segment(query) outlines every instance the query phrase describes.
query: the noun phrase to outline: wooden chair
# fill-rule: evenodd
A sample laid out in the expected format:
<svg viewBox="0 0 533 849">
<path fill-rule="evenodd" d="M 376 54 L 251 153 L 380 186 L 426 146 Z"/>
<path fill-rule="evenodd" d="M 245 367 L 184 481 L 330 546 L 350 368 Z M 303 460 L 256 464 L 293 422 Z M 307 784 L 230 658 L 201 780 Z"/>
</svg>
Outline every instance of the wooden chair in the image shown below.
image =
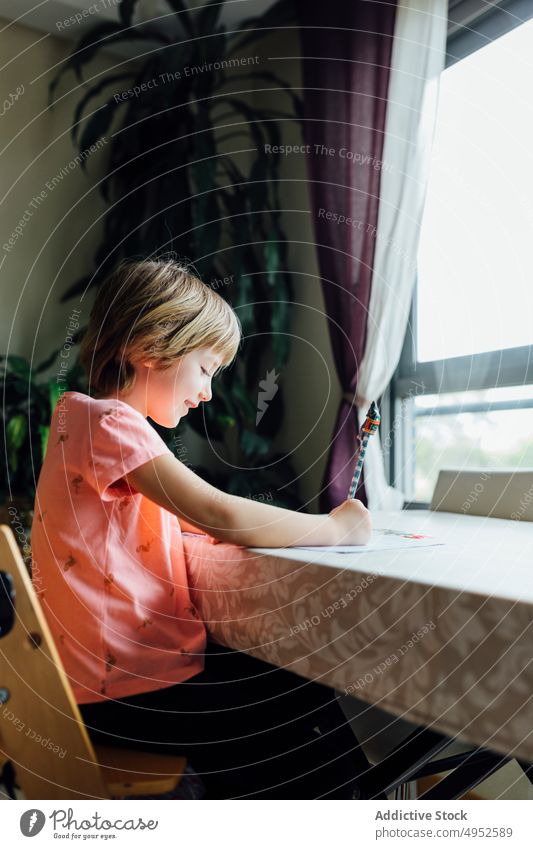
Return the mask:
<svg viewBox="0 0 533 849">
<path fill-rule="evenodd" d="M 141 796 L 159 796 L 173 792 L 182 779 L 186 764 L 185 757 L 124 748 L 94 745 L 89 737 L 60 658 L 12 531 L 7 525 L 0 525 L 0 759 L 11 761 L 17 783 L 26 799 L 81 799 L 86 798 L 117 799 Z"/>
<path fill-rule="evenodd" d="M 528 521 L 533 521 L 533 469 L 501 470 L 445 469 L 440 470 L 430 506 L 430 510 L 480 516 Z"/>
</svg>

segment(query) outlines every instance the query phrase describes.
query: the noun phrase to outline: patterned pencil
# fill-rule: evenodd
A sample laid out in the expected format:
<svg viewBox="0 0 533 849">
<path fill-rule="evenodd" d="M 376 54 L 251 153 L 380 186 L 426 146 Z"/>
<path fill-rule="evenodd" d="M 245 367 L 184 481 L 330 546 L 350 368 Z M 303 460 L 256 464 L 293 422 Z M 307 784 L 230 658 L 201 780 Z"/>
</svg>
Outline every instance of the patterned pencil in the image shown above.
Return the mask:
<svg viewBox="0 0 533 849">
<path fill-rule="evenodd" d="M 371 435 L 376 432 L 381 421 L 381 417 L 376 402 L 372 402 L 367 414 L 366 418 L 357 437 L 356 458 L 356 465 L 348 497 L 350 499 L 355 498 L 355 494 L 359 481 L 368 441 Z"/>
</svg>

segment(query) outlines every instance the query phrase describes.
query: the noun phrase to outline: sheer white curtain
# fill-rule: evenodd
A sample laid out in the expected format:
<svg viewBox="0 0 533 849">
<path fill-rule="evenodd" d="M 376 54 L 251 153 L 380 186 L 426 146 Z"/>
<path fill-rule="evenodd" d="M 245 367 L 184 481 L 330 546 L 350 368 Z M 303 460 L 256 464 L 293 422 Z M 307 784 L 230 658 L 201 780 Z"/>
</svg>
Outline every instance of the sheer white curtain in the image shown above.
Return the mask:
<svg viewBox="0 0 533 849">
<path fill-rule="evenodd" d="M 415 277 L 416 257 L 427 182 L 437 106 L 439 79 L 444 66 L 447 28 L 447 0 L 401 0 L 397 7 L 388 96 L 375 252 L 365 351 L 359 372 L 357 390 L 358 421 L 363 421 L 371 401 L 376 400 L 385 390 L 398 363 L 406 330 Z M 403 505 L 405 495 L 387 484 L 379 437 L 375 436 L 368 441 L 364 477 L 369 509 L 400 509 Z M 381 433 L 384 442 L 389 434 Z"/>
</svg>

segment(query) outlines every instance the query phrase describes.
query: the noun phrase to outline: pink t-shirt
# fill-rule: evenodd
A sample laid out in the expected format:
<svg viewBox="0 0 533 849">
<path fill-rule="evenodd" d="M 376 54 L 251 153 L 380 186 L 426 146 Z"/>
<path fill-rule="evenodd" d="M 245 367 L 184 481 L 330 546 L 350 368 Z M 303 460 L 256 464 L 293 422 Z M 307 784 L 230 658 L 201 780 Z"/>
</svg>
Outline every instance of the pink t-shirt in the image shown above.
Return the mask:
<svg viewBox="0 0 533 849">
<path fill-rule="evenodd" d="M 118 400 L 97 400 L 78 392 L 64 392 L 54 409 L 46 454 L 38 482 L 32 531 L 32 580 L 78 703 L 96 702 L 163 688 L 192 677 L 204 669 L 206 630 L 190 598 L 181 530 L 177 517 L 129 487 L 121 478 L 137 467 L 163 454 L 173 454 L 143 415 L 128 404 Z"/>
</svg>

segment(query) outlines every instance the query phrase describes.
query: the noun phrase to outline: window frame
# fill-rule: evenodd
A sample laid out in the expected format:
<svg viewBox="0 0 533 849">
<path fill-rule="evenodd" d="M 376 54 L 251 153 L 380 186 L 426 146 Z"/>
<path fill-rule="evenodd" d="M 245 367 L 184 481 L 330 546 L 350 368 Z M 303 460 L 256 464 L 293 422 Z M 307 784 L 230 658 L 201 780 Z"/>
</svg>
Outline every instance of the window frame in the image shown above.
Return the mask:
<svg viewBox="0 0 533 849">
<path fill-rule="evenodd" d="M 418 280 L 416 278 L 405 337 L 399 362 L 387 389 L 380 400 L 382 417 L 381 440 L 388 482 L 405 493 L 404 509 L 429 509 L 429 503 L 414 501 L 416 462 L 414 449 L 415 426 L 415 398 L 417 394 L 438 395 L 445 393 L 508 387 L 533 384 L 533 344 L 463 356 L 422 362 L 417 359 L 416 340 L 418 293 Z M 446 68 L 533 17 L 533 0 L 513 0 L 496 4 L 475 0 L 450 0 L 446 60 Z M 486 409 L 513 409 L 533 406 L 533 389 L 532 385 L 532 401 L 487 404 Z M 465 409 L 460 405 L 447 405 L 446 412 L 451 414 Z"/>
</svg>

